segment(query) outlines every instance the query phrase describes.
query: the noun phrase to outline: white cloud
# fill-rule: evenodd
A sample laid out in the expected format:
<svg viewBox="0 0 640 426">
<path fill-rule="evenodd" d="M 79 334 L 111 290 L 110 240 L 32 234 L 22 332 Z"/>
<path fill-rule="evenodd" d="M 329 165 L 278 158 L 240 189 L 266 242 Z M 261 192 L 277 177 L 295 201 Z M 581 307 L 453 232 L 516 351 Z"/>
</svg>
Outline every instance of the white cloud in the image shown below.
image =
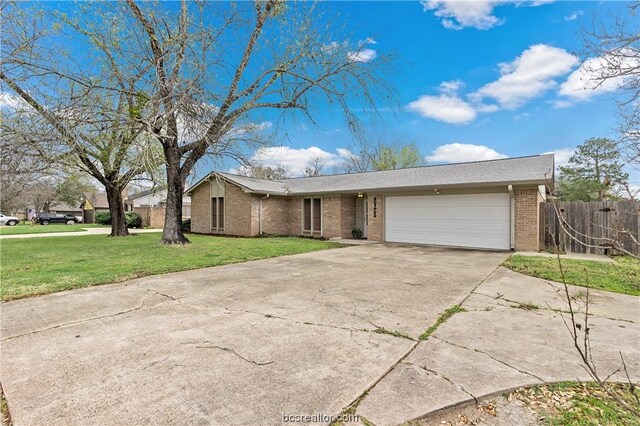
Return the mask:
<svg viewBox="0 0 640 426">
<path fill-rule="evenodd" d="M 439 146 L 433 150 L 432 154 L 426 157 L 429 162 L 442 162 L 451 163 L 489 160 L 507 158 L 508 156 L 500 153 L 484 145 L 479 145 L 459 143 L 452 143 Z"/>
<path fill-rule="evenodd" d="M 452 124 L 466 124 L 472 121 L 476 118 L 477 114 L 474 107 L 459 97 L 457 93 L 460 89 L 464 87 L 464 83 L 460 80 L 444 81 L 439 86 L 440 95 L 436 96 L 423 95 L 416 100 L 407 105 L 407 110 L 418 113 L 424 117 Z"/>
<path fill-rule="evenodd" d="M 452 0 L 425 0 L 421 2 L 425 11 L 434 11 L 434 15 L 441 19 L 442 23 L 445 28 L 458 30 L 467 27 L 472 27 L 484 30 L 503 24 L 504 20 L 498 18 L 492 14 L 495 7 L 502 2 L 498 1 L 488 0 L 466 1 L 467 2 Z"/>
<path fill-rule="evenodd" d="M 484 86 L 470 96 L 473 100 L 479 101 L 485 98 L 491 98 L 497 101 L 502 108 L 514 109 L 523 105 L 530 100 L 540 95 L 557 84 L 554 79 L 567 73 L 577 64 L 578 58 L 563 49 L 543 44 L 531 46 L 512 62 L 499 64 L 501 75 L 499 79 Z"/>
<path fill-rule="evenodd" d="M 377 54 L 376 50 L 365 48 L 360 50 L 356 51 L 351 51 L 347 52 L 347 57 L 349 61 L 354 62 L 370 62 L 376 58 Z"/>
<path fill-rule="evenodd" d="M 612 74 L 612 70 L 619 70 L 621 74 L 626 74 L 626 71 L 630 71 L 640 66 L 640 59 L 625 55 L 623 51 L 621 55 L 609 55 L 601 57 L 590 58 L 584 61 L 579 68 L 569 75 L 566 81 L 561 84 L 559 91 L 559 95 L 564 96 L 577 101 L 585 101 L 600 94 L 614 92 L 626 83 L 625 77 Z"/>
<path fill-rule="evenodd" d="M 336 153 L 328 152 L 314 146 L 307 148 L 293 148 L 286 146 L 280 146 L 278 147 L 265 147 L 257 149 L 251 158 L 251 162 L 256 162 L 266 166 L 275 167 L 283 166 L 295 176 L 300 176 L 304 174 L 305 168 L 311 162 L 318 158 L 328 170 L 340 166 L 353 155 L 349 150 L 341 148 L 336 149 Z"/>
<path fill-rule="evenodd" d="M 28 104 L 21 98 L 17 96 L 7 92 L 0 92 L 0 109 L 7 109 L 15 111 L 22 110 L 26 108 L 30 108 Z"/>
<path fill-rule="evenodd" d="M 477 104 L 479 105 L 475 105 L 475 107 L 476 111 L 484 113 L 496 112 L 500 109 L 498 105 L 492 104 Z"/>
<path fill-rule="evenodd" d="M 573 105 L 572 102 L 564 100 L 556 100 L 552 102 L 552 105 L 554 109 L 560 109 L 569 107 Z"/>
<path fill-rule="evenodd" d="M 416 100 L 408 104 L 407 110 L 419 113 L 421 116 L 453 124 L 466 124 L 472 121 L 476 118 L 477 114 L 474 108 L 456 95 L 442 94 L 438 96 L 431 96 L 425 95 L 420 97 Z"/>
<path fill-rule="evenodd" d="M 494 9 L 498 6 L 507 4 L 539 6 L 550 2 L 554 0 L 537 0 L 530 2 L 519 0 L 512 1 L 508 0 L 475 0 L 471 1 L 467 0 L 422 0 L 421 3 L 425 11 L 432 11 L 436 17 L 440 18 L 444 27 L 450 29 L 458 30 L 468 27 L 485 30 L 504 24 L 504 20 L 493 15 Z"/>
<path fill-rule="evenodd" d="M 575 148 L 562 148 L 547 152 L 543 154 L 554 154 L 555 164 L 556 168 L 567 164 L 570 158 L 575 152 Z"/>
<path fill-rule="evenodd" d="M 527 112 L 522 112 L 524 113 L 520 113 L 513 116 L 514 121 L 518 121 L 522 120 L 531 116 L 531 113 Z"/>
<path fill-rule="evenodd" d="M 584 14 L 584 11 L 580 10 L 576 10 L 578 11 L 575 11 L 569 15 L 564 17 L 564 21 L 572 21 L 577 19 Z"/>
</svg>

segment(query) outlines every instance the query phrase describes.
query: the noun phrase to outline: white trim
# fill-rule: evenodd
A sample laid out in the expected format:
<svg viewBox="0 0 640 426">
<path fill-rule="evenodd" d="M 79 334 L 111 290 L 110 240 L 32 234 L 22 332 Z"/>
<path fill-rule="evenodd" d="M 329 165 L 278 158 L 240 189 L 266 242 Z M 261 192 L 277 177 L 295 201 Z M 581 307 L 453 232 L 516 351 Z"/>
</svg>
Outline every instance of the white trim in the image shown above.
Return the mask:
<svg viewBox="0 0 640 426">
<path fill-rule="evenodd" d="M 515 249 L 515 196 L 512 185 L 508 185 L 508 190 L 510 197 L 510 247 L 512 250 Z"/>
</svg>

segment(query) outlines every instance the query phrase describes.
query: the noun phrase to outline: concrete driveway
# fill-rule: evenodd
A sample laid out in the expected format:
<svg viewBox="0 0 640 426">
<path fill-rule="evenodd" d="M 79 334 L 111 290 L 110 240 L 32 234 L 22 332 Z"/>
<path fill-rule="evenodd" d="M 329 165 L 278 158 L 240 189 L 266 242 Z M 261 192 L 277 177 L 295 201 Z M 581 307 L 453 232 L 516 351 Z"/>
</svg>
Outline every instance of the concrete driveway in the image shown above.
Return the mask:
<svg viewBox="0 0 640 426">
<path fill-rule="evenodd" d="M 287 416 L 336 415 L 369 389 L 369 395 L 360 400 L 356 412 L 377 424 L 393 424 L 421 416 L 438 409 L 503 389 L 558 376 L 572 351 L 557 352 L 559 359 L 542 359 L 529 353 L 534 348 L 566 344 L 551 311 L 522 311 L 511 306 L 534 280 L 533 296 L 560 303 L 547 284 L 498 268 L 508 254 L 401 246 L 367 245 L 144 278 L 121 284 L 94 287 L 1 304 L 1 358 L 0 378 L 15 425 L 162 424 L 279 424 Z M 627 354 L 638 347 L 637 298 L 614 297 L 601 299 L 602 329 L 616 328 L 605 336 L 606 344 Z M 432 339 L 417 344 L 417 338 L 443 310 L 464 300 L 469 312 L 457 314 L 440 327 Z M 521 370 L 540 364 L 556 366 L 530 374 L 517 372 L 509 362 L 526 364 Z M 634 373 L 639 369 L 638 359 L 626 361 Z M 315 418 L 316 423 L 328 423 L 327 418 Z"/>
</svg>

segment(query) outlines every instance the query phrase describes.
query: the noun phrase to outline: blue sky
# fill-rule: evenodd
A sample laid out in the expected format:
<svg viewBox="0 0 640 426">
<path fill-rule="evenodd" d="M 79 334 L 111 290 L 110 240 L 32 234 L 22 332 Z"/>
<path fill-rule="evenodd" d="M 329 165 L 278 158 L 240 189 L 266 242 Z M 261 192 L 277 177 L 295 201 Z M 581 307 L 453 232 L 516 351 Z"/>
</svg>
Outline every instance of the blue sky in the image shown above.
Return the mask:
<svg viewBox="0 0 640 426">
<path fill-rule="evenodd" d="M 364 2 L 324 2 L 328 17 L 337 12 L 346 18 L 354 40 L 374 39 L 367 47 L 376 55 L 392 54 L 394 58 L 392 86 L 397 93 L 398 103 L 390 105 L 380 102 L 381 116 L 361 113 L 375 141 L 407 143 L 415 142 L 431 163 L 465 161 L 529 155 L 556 151 L 559 162 L 565 161 L 576 146 L 591 137 L 616 137 L 615 86 L 610 86 L 595 90 L 583 90 L 587 80 L 581 64 L 584 59 L 580 28 L 589 25 L 596 14 L 601 16 L 612 11 L 627 16 L 627 2 L 507 2 L 497 5 L 490 1 Z M 328 113 L 316 126 L 300 122 L 289 126 L 286 137 L 281 135 L 273 143 L 277 146 L 260 152 L 256 157 L 271 165 L 284 164 L 298 171 L 306 159 L 320 156 L 331 166 L 341 162 L 341 150 L 353 147 L 352 137 L 339 119 Z"/>
<path fill-rule="evenodd" d="M 589 76 L 583 63 L 587 60 L 591 68 L 597 68 L 599 59 L 586 57 L 582 43 L 581 27 L 589 27 L 594 17 L 629 16 L 628 2 L 562 1 L 427 0 L 423 1 L 340 1 L 320 2 L 319 7 L 327 23 L 346 22 L 346 28 L 334 29 L 336 42 L 347 40 L 353 45 L 363 40 L 369 40 L 359 59 L 364 62 L 389 54 L 393 58 L 388 86 L 396 92 L 396 103 L 382 98 L 377 102 L 380 113 L 360 112 L 372 143 L 416 143 L 430 163 L 471 161 L 556 152 L 557 163 L 565 163 L 575 147 L 590 137 L 616 137 L 616 81 L 591 91 Z M 328 107 L 319 116 L 316 126 L 302 119 L 284 121 L 282 126 L 270 126 L 271 146 L 246 154 L 254 159 L 273 166 L 283 165 L 299 175 L 309 161 L 318 158 L 325 163 L 327 173 L 337 169 L 356 145 L 339 114 Z M 204 160 L 196 168 L 194 180 L 214 169 L 235 170 L 239 165 L 229 160 L 220 163 Z M 71 13 L 77 5 L 72 2 L 44 2 L 42 7 Z M 250 118 L 257 122 L 278 123 L 276 113 L 269 112 Z M 76 49 L 81 58 L 84 50 L 77 43 L 67 49 Z M 632 184 L 640 184 L 638 172 L 632 175 Z M 8 102 L 8 98 L 0 93 L 0 104 Z M 178 3 L 161 3 L 171 9 Z M 224 53 L 233 57 L 235 49 Z"/>
</svg>

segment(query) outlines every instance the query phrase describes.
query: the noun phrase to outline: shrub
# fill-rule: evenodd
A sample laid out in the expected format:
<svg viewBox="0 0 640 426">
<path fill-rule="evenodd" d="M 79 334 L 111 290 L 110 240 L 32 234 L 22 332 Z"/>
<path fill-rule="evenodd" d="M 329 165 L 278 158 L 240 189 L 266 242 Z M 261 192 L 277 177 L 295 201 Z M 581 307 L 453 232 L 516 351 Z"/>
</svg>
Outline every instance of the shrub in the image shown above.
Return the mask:
<svg viewBox="0 0 640 426">
<path fill-rule="evenodd" d="M 354 239 L 358 239 L 362 238 L 363 234 L 363 232 L 361 229 L 357 228 L 356 228 L 352 230 L 352 235 Z"/>
<path fill-rule="evenodd" d="M 96 214 L 95 218 L 95 222 L 99 224 L 106 225 L 110 225 L 111 223 L 111 216 L 109 212 L 104 212 Z"/>
<path fill-rule="evenodd" d="M 142 224 L 142 220 L 139 214 L 135 212 L 126 212 L 125 215 L 125 221 L 127 228 L 140 228 Z M 111 225 L 111 216 L 109 212 L 104 212 L 102 213 L 98 213 L 95 218 L 96 223 L 104 225 Z"/>
<path fill-rule="evenodd" d="M 142 224 L 142 220 L 140 215 L 138 213 L 134 212 L 127 212 L 125 215 L 125 220 L 127 228 L 141 228 Z"/>
<path fill-rule="evenodd" d="M 191 219 L 186 219 L 182 221 L 182 231 L 185 232 L 190 232 L 191 230 Z"/>
</svg>

